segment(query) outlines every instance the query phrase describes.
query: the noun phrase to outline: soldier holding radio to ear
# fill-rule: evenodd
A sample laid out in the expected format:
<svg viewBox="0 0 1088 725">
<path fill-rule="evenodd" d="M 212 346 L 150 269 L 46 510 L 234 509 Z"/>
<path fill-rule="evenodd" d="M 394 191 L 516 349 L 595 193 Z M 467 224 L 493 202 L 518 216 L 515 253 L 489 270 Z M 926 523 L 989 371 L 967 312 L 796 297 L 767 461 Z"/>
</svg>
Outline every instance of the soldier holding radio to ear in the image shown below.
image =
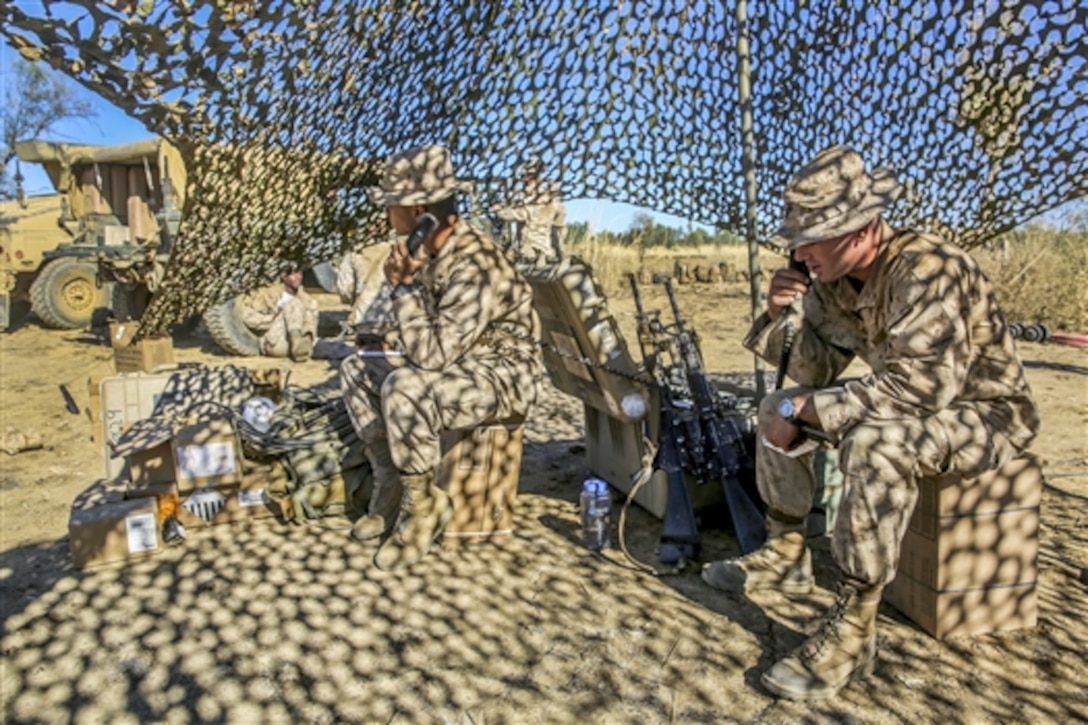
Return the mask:
<svg viewBox="0 0 1088 725">
<path fill-rule="evenodd" d="M 351 535 L 362 541 L 393 531 L 377 553 L 374 561 L 382 570 L 406 566 L 422 558 L 453 514 L 450 497 L 435 485 L 435 470 L 440 458 L 439 437 L 441 430 L 474 427 L 486 421 L 525 415 L 535 399 L 543 370 L 539 347 L 540 324 L 533 309 L 531 287 L 492 240 L 458 216 L 456 193 L 467 187 L 455 178 L 448 150 L 440 146 L 423 146 L 395 154 L 387 161 L 379 186 L 369 190 L 372 201 L 385 206 L 393 229 L 408 239 L 396 243 L 382 267 L 392 289 L 392 316 L 399 334 L 397 355 L 363 354 L 347 357 L 341 365 L 341 382 L 348 410 L 373 469 L 375 482 L 368 513 L 357 521 Z"/>
<path fill-rule="evenodd" d="M 801 385 L 768 395 L 760 404 L 756 480 L 767 509 L 768 540 L 763 548 L 742 557 L 707 564 L 702 578 L 713 587 L 740 595 L 762 590 L 806 594 L 814 585 L 810 552 L 805 543 L 804 522 L 816 493 L 811 454 L 794 455 L 805 426 L 822 430 L 837 447 L 845 486 L 831 541 L 832 554 L 841 571 L 838 600 L 810 638 L 763 674 L 762 683 L 776 695 L 798 699 L 830 698 L 854 676 L 869 671 L 876 657 L 876 614 L 883 587 L 895 578 L 901 543 L 918 495 L 917 477 L 955 471 L 970 476 L 1001 466 L 1024 450 L 1038 431 L 1039 418 L 1011 335 L 988 282 L 973 259 L 962 250 L 936 236 L 892 227 L 882 218 L 899 194 L 899 183 L 889 169 L 866 170 L 859 154 L 841 145 L 822 152 L 793 176 L 785 192 L 785 218 L 773 241 L 788 248 L 811 275 L 794 268 L 779 269 L 771 279 L 766 312 L 757 319 L 743 343 L 773 364 L 780 360 L 789 307 L 800 297 L 804 312 L 787 362 L 789 376 Z M 859 380 L 838 384 L 834 381 L 856 356 L 872 369 Z"/>
</svg>

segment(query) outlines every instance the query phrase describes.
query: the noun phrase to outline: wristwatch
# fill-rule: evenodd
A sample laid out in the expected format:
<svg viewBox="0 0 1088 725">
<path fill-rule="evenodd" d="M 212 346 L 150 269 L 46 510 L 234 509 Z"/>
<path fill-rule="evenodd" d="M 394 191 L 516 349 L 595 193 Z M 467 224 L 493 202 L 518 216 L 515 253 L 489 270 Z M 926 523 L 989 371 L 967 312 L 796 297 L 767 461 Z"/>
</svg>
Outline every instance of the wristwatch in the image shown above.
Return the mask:
<svg viewBox="0 0 1088 725">
<path fill-rule="evenodd" d="M 785 398 L 779 404 L 777 410 L 778 414 L 789 423 L 799 427 L 805 424 L 798 416 L 799 411 L 791 398 Z"/>
</svg>

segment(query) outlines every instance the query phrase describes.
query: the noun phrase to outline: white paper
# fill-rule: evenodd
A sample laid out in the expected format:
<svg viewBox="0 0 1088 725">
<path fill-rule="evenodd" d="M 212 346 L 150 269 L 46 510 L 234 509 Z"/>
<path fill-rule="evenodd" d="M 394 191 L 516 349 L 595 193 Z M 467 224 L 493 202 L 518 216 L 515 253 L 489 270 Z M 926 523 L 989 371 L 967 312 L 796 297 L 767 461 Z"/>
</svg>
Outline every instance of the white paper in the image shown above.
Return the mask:
<svg viewBox="0 0 1088 725">
<path fill-rule="evenodd" d="M 807 439 L 799 445 L 791 449 L 787 450 L 781 448 L 769 442 L 766 437 L 761 435 L 761 442 L 767 449 L 791 458 L 796 458 L 807 453 L 814 451 L 819 445 L 817 441 L 811 439 Z"/>
<path fill-rule="evenodd" d="M 238 499 L 240 507 L 253 507 L 267 504 L 270 500 L 264 489 L 253 489 L 251 490 L 240 490 L 238 493 Z"/>
<path fill-rule="evenodd" d="M 220 441 L 201 444 L 179 446 L 177 450 L 177 465 L 180 477 L 185 478 L 202 478 L 218 476 L 235 473 L 237 469 L 236 464 L 234 447 L 231 441 Z"/>
<path fill-rule="evenodd" d="M 184 502 L 183 507 L 192 514 L 207 523 L 211 522 L 223 507 L 226 502 L 226 498 L 216 490 L 204 490 L 195 492 Z"/>
<path fill-rule="evenodd" d="M 128 549 L 129 553 L 136 553 L 152 551 L 158 549 L 158 540 L 155 514 L 149 513 L 130 515 L 125 518 Z"/>
</svg>

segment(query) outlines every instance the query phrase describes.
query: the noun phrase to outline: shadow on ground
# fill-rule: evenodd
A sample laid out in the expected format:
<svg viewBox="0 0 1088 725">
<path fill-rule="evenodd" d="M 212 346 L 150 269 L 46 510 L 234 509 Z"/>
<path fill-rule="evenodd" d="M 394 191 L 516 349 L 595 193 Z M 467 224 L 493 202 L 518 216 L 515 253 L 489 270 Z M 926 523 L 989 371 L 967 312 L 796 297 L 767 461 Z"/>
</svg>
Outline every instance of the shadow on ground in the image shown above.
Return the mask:
<svg viewBox="0 0 1088 725">
<path fill-rule="evenodd" d="M 1071 721 L 1088 717 L 1083 658 L 1088 597 L 1075 575 L 1084 562 L 1064 562 L 1061 539 L 1084 535 L 1080 502 L 1047 488 L 1040 623 L 1036 630 L 939 643 L 884 607 L 880 618 L 882 659 L 872 680 L 848 688 L 833 702 L 810 705 L 774 701 L 758 685 L 759 672 L 799 642 L 804 625 L 832 600 L 824 589 L 797 602 L 769 596 L 753 603 L 704 588 L 695 568 L 659 578 L 627 568 L 618 550 L 595 556 L 580 547 L 575 500 L 584 470 L 579 417 L 550 390 L 529 425 L 514 536 L 491 544 L 437 550 L 405 572 L 385 573 L 372 566 L 373 547 L 353 542 L 335 525 L 288 526 L 269 520 L 192 531 L 189 541 L 154 558 L 85 572 L 71 570 L 65 539 L 0 554 L 3 625 L 0 659 L 4 719 L 9 722 L 225 721 L 248 722 L 865 722 L 897 720 L 902 712 L 927 713 L 930 722 Z M 637 509 L 631 514 L 629 543 L 638 558 L 652 561 L 659 523 Z M 735 544 L 726 531 L 707 527 L 703 544 L 709 559 L 735 553 Z M 835 580 L 826 544 L 816 541 L 818 576 L 823 588 Z"/>
</svg>

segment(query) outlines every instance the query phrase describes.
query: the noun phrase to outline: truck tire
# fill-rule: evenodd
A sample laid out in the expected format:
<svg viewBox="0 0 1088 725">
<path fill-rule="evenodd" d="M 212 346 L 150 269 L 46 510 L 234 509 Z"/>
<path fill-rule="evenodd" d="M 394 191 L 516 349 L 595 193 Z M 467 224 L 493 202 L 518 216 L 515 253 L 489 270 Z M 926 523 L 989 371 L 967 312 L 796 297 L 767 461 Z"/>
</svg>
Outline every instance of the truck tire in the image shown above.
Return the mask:
<svg viewBox="0 0 1088 725">
<path fill-rule="evenodd" d="M 256 356 L 260 354 L 259 338 L 243 323 L 238 305 L 240 298 L 235 297 L 220 305 L 209 309 L 204 314 L 204 322 L 212 339 L 227 353 L 240 356 Z"/>
<path fill-rule="evenodd" d="M 96 266 L 92 263 L 67 257 L 62 257 L 49 262 L 42 269 L 30 289 L 31 309 L 47 327 L 58 329 L 84 329 L 91 325 L 97 311 L 107 307 L 110 301 L 110 285 L 97 286 L 96 278 L 97 272 Z"/>
</svg>

